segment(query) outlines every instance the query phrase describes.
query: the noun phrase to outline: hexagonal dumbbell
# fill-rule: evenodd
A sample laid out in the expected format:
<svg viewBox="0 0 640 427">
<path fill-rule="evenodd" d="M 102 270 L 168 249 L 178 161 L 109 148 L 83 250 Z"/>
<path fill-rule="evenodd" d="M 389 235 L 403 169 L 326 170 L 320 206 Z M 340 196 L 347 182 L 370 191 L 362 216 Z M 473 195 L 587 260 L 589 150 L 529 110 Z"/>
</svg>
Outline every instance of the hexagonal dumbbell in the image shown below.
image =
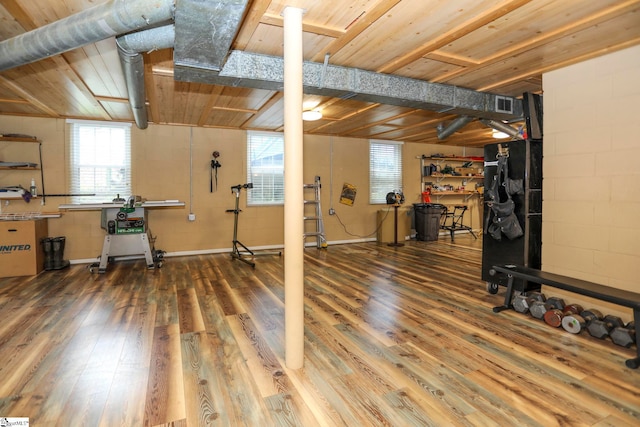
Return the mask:
<svg viewBox="0 0 640 427">
<path fill-rule="evenodd" d="M 562 311 L 565 307 L 565 303 L 563 299 L 561 298 L 555 297 L 551 297 L 546 300 L 547 310 L 556 309 L 557 309 Z"/>
<path fill-rule="evenodd" d="M 547 306 L 546 306 L 545 302 L 541 301 L 532 301 L 534 302 L 530 304 L 529 308 L 529 312 L 530 312 L 532 316 L 538 319 L 543 319 L 545 314 L 548 310 Z"/>
<path fill-rule="evenodd" d="M 566 331 L 571 333 L 576 334 L 580 333 L 586 326 L 587 322 L 585 320 L 581 315 L 577 314 L 568 314 L 563 317 L 562 322 L 562 326 Z"/>
<path fill-rule="evenodd" d="M 513 307 L 515 311 L 521 313 L 526 314 L 529 310 L 529 305 L 527 299 L 528 297 L 526 293 L 522 294 L 519 294 L 514 296 L 513 301 Z"/>
<path fill-rule="evenodd" d="M 635 325 L 634 321 L 630 321 L 626 326 L 618 326 L 614 327 L 610 333 L 610 337 L 615 344 L 628 348 L 634 344 L 636 340 L 636 335 Z"/>
<path fill-rule="evenodd" d="M 521 293 L 514 296 L 513 305 L 514 311 L 525 314 L 529 311 L 530 304 L 535 301 L 545 301 L 545 295 L 539 292 L 534 291 L 527 293 Z"/>
<path fill-rule="evenodd" d="M 593 320 L 596 319 L 601 319 L 604 317 L 602 313 L 599 310 L 595 309 L 586 309 L 588 310 L 583 310 L 580 314 L 580 316 L 584 319 L 587 324 Z"/>
<path fill-rule="evenodd" d="M 608 315 L 601 319 L 593 319 L 588 323 L 587 328 L 589 334 L 597 338 L 602 339 L 606 338 L 614 327 L 625 325 L 620 318 L 616 316 Z"/>
</svg>

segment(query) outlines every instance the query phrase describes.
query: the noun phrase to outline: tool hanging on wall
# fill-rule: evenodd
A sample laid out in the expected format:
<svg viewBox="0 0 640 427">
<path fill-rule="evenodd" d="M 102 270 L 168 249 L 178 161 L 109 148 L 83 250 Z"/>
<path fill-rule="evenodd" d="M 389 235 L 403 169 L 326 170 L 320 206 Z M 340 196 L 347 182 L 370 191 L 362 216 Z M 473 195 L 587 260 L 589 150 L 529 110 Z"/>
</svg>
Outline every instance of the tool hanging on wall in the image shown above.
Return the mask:
<svg viewBox="0 0 640 427">
<path fill-rule="evenodd" d="M 212 154 L 214 158 L 211 162 L 210 177 L 210 193 L 214 192 L 214 187 L 216 191 L 217 190 L 218 178 L 218 170 L 221 166 L 220 162 L 216 159 L 221 155 L 218 151 L 214 151 Z M 214 177 L 215 179 L 215 188 L 214 185 Z"/>
</svg>

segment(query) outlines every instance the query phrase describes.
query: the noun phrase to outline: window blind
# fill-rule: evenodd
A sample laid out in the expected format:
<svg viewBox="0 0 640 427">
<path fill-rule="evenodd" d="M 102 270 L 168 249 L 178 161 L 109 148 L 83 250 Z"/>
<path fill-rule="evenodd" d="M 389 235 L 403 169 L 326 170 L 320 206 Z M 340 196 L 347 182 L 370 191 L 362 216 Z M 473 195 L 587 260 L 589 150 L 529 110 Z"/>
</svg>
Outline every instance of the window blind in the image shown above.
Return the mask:
<svg viewBox="0 0 640 427">
<path fill-rule="evenodd" d="M 377 204 L 386 203 L 386 194 L 395 190 L 402 190 L 402 143 L 385 141 L 370 140 L 370 162 L 369 166 L 370 178 L 370 204 Z"/>
<path fill-rule="evenodd" d="M 108 202 L 120 195 L 123 199 L 131 195 L 131 160 L 130 137 L 130 124 L 118 124 L 69 120 L 70 130 L 69 171 L 70 171 L 69 192 L 80 196 L 72 196 L 72 203 L 85 203 Z M 95 196 L 87 196 L 83 194 L 95 194 Z"/>
<path fill-rule="evenodd" d="M 275 205 L 284 203 L 284 139 L 282 133 L 260 132 L 248 131 L 247 136 L 247 182 L 253 184 L 253 188 L 247 191 L 247 205 Z"/>
</svg>

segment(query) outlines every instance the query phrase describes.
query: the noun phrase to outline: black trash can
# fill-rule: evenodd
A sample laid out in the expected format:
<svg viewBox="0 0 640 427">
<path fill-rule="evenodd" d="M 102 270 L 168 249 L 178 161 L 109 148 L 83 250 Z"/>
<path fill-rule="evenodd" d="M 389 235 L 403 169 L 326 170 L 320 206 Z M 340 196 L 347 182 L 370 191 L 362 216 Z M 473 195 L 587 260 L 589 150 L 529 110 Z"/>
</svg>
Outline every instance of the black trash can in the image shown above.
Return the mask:
<svg viewBox="0 0 640 427">
<path fill-rule="evenodd" d="M 440 222 L 441 216 L 445 209 L 444 205 L 432 203 L 422 203 L 418 204 L 414 204 L 414 215 L 416 234 L 416 239 L 420 241 L 436 241 L 438 238 L 440 227 Z"/>
</svg>

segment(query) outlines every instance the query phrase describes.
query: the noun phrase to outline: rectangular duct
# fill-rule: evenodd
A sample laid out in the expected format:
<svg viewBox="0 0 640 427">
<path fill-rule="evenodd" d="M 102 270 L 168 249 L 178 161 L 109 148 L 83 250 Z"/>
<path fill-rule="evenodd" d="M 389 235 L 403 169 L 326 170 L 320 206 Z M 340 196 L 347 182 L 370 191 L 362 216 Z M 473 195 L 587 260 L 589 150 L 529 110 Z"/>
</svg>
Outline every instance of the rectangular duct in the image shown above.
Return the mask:
<svg viewBox="0 0 640 427">
<path fill-rule="evenodd" d="M 176 32 L 174 56 L 174 62 L 176 66 L 194 67 L 200 69 L 216 71 L 220 71 L 229 53 L 230 47 L 238 31 L 249 0 L 176 0 L 175 24 Z"/>
<path fill-rule="evenodd" d="M 522 117 L 522 102 L 515 98 L 500 95 L 501 102 L 510 101 L 513 111 L 500 111 L 496 109 L 498 95 L 437 83 L 354 68 L 343 67 L 306 61 L 303 65 L 303 84 L 305 93 L 346 99 L 353 99 L 419 109 L 500 120 L 507 120 Z M 190 66 L 176 63 L 174 76 L 176 80 L 231 86 L 247 87 L 281 91 L 284 85 L 283 58 L 240 51 L 232 51 L 221 70 L 216 71 L 211 68 Z"/>
</svg>

